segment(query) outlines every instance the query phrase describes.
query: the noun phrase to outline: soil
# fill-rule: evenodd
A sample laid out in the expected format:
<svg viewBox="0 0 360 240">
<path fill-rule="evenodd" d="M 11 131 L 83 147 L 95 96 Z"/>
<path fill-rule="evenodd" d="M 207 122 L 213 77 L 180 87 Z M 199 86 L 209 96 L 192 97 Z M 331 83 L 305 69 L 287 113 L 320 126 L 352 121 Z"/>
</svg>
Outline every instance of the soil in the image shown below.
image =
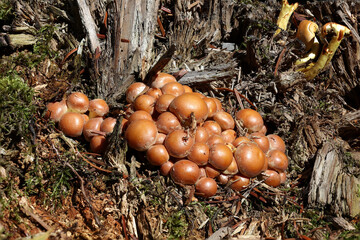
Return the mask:
<svg viewBox="0 0 360 240">
<path fill-rule="evenodd" d="M 360 239 L 360 38 L 358 34 L 360 3 L 348 0 L 334 1 L 296 1 L 300 4 L 290 19 L 287 29 L 275 35 L 278 28 L 276 22 L 281 9 L 281 1 L 269 0 L 252 0 L 232 1 L 228 0 L 192 1 L 157 0 L 135 1 L 89 1 L 90 5 L 80 5 L 85 1 L 3 0 L 0 6 L 0 239 L 253 239 Z M 286 183 L 276 188 L 270 187 L 261 181 L 254 181 L 243 191 L 235 192 L 227 185 L 219 185 L 217 195 L 208 199 L 194 195 L 194 186 L 178 186 L 169 178 L 161 175 L 158 168 L 148 165 L 143 153 L 130 149 L 122 136 L 120 124 L 126 107 L 125 90 L 134 81 L 150 82 L 158 71 L 174 74 L 178 81 L 205 95 L 218 98 L 227 112 L 234 115 L 239 108 L 253 108 L 263 116 L 268 134 L 279 134 L 286 143 L 286 153 L 290 161 Z M 110 115 L 118 120 L 113 133 L 107 137 L 109 144 L 105 154 L 90 153 L 89 144 L 82 138 L 65 137 L 56 124 L 45 118 L 46 106 L 49 102 L 60 101 L 74 91 L 84 92 L 91 98 L 103 98 L 110 104 Z M 349 27 L 351 34 L 344 37 L 331 62 L 313 79 L 307 81 L 294 62 L 305 53 L 305 46 L 296 37 L 296 26 L 304 19 L 315 21 L 321 27 L 330 21 Z M 83 6 L 88 8 L 96 27 L 97 39 L 92 39 L 84 21 Z M 331 40 L 331 36 L 323 37 L 319 31 L 317 35 L 323 47 Z"/>
</svg>

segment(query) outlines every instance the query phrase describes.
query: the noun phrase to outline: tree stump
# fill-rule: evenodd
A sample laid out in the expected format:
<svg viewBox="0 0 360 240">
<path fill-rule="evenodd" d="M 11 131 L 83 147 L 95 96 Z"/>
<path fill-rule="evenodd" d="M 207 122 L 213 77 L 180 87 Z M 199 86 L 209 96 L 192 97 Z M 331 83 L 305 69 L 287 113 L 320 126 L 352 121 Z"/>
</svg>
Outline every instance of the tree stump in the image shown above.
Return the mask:
<svg viewBox="0 0 360 240">
<path fill-rule="evenodd" d="M 112 105 L 118 105 L 118 101 L 124 94 L 128 86 L 138 77 L 143 79 L 153 63 L 154 55 L 153 46 L 155 31 L 157 24 L 157 17 L 159 6 L 159 0 L 134 1 L 130 0 L 121 1 L 117 0 L 108 5 L 108 20 L 106 36 L 106 40 L 103 44 L 103 49 L 99 59 L 95 60 L 98 64 L 93 74 L 93 79 L 96 83 L 98 96 L 106 98 Z"/>
</svg>

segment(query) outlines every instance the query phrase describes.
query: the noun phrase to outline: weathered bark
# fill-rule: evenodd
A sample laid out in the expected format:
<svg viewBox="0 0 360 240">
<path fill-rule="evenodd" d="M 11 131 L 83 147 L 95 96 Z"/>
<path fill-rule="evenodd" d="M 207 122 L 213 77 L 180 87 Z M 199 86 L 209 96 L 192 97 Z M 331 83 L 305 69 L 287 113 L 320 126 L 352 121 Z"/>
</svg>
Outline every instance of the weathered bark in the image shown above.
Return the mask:
<svg viewBox="0 0 360 240">
<path fill-rule="evenodd" d="M 136 0 L 117 0 L 110 4 L 108 9 L 109 15 L 108 26 L 105 44 L 98 62 L 99 75 L 95 72 L 95 78 L 97 85 L 97 94 L 102 97 L 108 100 L 112 105 L 116 105 L 116 101 L 124 94 L 126 89 L 135 79 L 135 73 L 139 78 L 144 78 L 147 72 L 153 63 L 153 43 L 155 31 L 157 24 L 157 12 L 159 8 L 159 0 L 148 0 L 144 1 Z"/>
<path fill-rule="evenodd" d="M 30 34 L 21 33 L 19 34 L 10 34 L 4 35 L 7 41 L 3 43 L 5 44 L 0 44 L 0 46 L 7 46 L 7 44 L 12 47 L 16 48 L 17 47 L 22 47 L 26 46 L 33 45 L 36 43 L 37 39 L 36 37 Z"/>
<path fill-rule="evenodd" d="M 235 69 L 236 63 L 234 62 L 231 62 L 227 63 L 221 64 L 208 70 L 200 71 L 193 71 L 188 73 L 182 77 L 179 81 L 182 84 L 193 86 L 205 84 L 207 84 L 214 81 L 228 81 L 232 79 L 236 73 Z"/>
<path fill-rule="evenodd" d="M 318 151 L 311 180 L 308 200 L 311 206 L 319 208 L 320 207 L 328 207 L 339 215 L 349 215 L 354 217 L 360 213 L 360 178 L 347 171 L 346 162 L 344 161 L 345 155 L 340 144 L 330 140 Z"/>
<path fill-rule="evenodd" d="M 229 0 L 217 0 L 203 1 L 205 0 L 197 1 L 196 5 L 192 4 L 191 0 L 183 1 L 178 0 L 175 6 L 175 16 L 172 33 L 169 37 L 169 43 L 177 46 L 177 51 L 178 59 L 177 64 L 180 65 L 195 57 L 202 57 L 204 53 L 204 48 L 207 48 L 210 42 L 217 42 L 225 36 L 230 34 L 232 28 L 230 21 L 232 16 L 234 3 Z"/>
<path fill-rule="evenodd" d="M 86 0 L 77 0 L 82 23 L 84 25 L 90 44 L 90 46 L 92 53 L 95 53 L 96 49 L 100 48 L 100 43 L 98 38 L 96 34 L 96 26 L 93 18 L 92 18 L 88 4 Z"/>
</svg>

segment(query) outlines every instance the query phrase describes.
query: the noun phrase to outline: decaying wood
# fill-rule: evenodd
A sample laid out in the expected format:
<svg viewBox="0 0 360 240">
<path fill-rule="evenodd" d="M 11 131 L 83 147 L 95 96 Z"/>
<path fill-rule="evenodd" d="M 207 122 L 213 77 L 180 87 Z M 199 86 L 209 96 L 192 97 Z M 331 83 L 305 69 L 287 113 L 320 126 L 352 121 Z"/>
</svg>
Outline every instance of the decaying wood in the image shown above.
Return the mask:
<svg viewBox="0 0 360 240">
<path fill-rule="evenodd" d="M 99 48 L 100 48 L 100 43 L 97 36 L 96 27 L 94 20 L 92 17 L 88 4 L 86 0 L 77 0 L 78 5 L 81 18 L 81 20 L 85 28 L 90 43 L 90 47 L 93 54 L 95 54 L 95 50 Z"/>
<path fill-rule="evenodd" d="M 310 184 L 310 188 L 308 198 L 309 204 L 314 207 L 327 207 L 339 215 L 345 214 L 354 217 L 360 213 L 360 198 L 359 191 L 360 181 L 359 177 L 353 175 L 346 171 L 344 159 L 345 155 L 341 150 L 341 146 L 337 143 L 329 139 L 319 151 L 316 158 L 313 172 Z"/>
<path fill-rule="evenodd" d="M 229 62 L 231 63 L 226 63 L 218 65 L 206 70 L 202 71 L 193 71 L 189 72 L 182 77 L 179 81 L 181 84 L 193 86 L 196 85 L 208 83 L 214 81 L 222 81 L 231 80 L 236 74 L 235 67 L 236 63 L 234 62 Z"/>
<path fill-rule="evenodd" d="M 116 105 L 116 103 L 123 95 L 128 87 L 135 79 L 135 73 L 139 78 L 143 79 L 151 66 L 154 62 L 153 44 L 155 32 L 157 25 L 157 12 L 159 8 L 159 0 L 148 0 L 144 1 L 136 0 L 116 0 L 108 5 L 108 25 L 105 44 L 99 59 L 99 68 L 100 76 L 95 76 L 97 87 L 97 95 L 106 99 L 110 102 L 110 105 Z M 121 41 L 122 38 L 129 41 Z"/>
<path fill-rule="evenodd" d="M 339 226 L 345 230 L 350 231 L 357 229 L 349 222 L 342 217 L 335 217 L 331 219 L 333 220 L 332 221 Z"/>
<path fill-rule="evenodd" d="M 33 45 L 36 43 L 37 39 L 36 37 L 30 34 L 22 33 L 18 34 L 6 34 L 5 36 L 6 42 L 0 45 L 6 46 L 8 45 L 15 48 L 16 47 L 22 47 L 26 46 Z"/>
<path fill-rule="evenodd" d="M 230 23 L 233 11 L 234 4 L 228 0 L 216 0 L 206 1 L 202 0 L 200 1 L 190 9 L 188 8 L 194 1 L 186 0 L 188 1 L 177 1 L 175 8 L 175 14 L 173 34 L 169 36 L 169 42 L 176 45 L 178 50 L 176 53 L 179 57 L 180 61 L 177 62 L 180 64 L 186 62 L 196 55 L 201 55 L 203 52 L 203 48 L 206 48 L 209 42 L 214 42 L 218 41 L 223 37 L 230 34 L 232 27 Z M 223 29 L 222 26 L 226 26 Z"/>
<path fill-rule="evenodd" d="M 119 116 L 112 132 L 108 139 L 109 144 L 104 155 L 104 160 L 111 166 L 117 169 L 117 171 L 123 175 L 123 176 L 127 176 L 129 175 L 128 170 L 125 163 L 126 161 L 126 156 L 127 146 L 126 142 L 123 138 L 119 137 L 121 136 L 121 122 L 123 121 L 123 117 L 119 115 Z"/>
<path fill-rule="evenodd" d="M 358 111 L 353 111 L 348 113 L 341 119 L 341 123 L 338 130 L 339 134 L 344 140 L 348 141 L 350 145 L 354 147 L 358 146 L 359 148 L 360 144 L 360 110 L 356 110 Z"/>
</svg>

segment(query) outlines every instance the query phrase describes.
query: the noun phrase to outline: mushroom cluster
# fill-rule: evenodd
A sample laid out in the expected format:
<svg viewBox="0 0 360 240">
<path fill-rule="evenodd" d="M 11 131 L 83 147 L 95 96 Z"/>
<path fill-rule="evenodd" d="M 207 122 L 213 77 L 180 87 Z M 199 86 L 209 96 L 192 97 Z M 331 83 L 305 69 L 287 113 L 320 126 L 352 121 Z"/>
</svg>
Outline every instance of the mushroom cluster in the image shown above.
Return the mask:
<svg viewBox="0 0 360 240">
<path fill-rule="evenodd" d="M 116 119 L 111 117 L 104 118 L 109 111 L 109 105 L 102 99 L 97 99 L 89 100 L 87 96 L 80 92 L 73 92 L 66 98 L 59 102 L 49 103 L 47 106 L 47 110 L 45 117 L 50 119 L 57 123 L 58 123 L 59 128 L 66 136 L 73 137 L 78 137 L 83 136 L 90 144 L 91 151 L 97 153 L 103 153 L 107 146 L 106 135 L 107 133 L 111 133 L 116 123 Z"/>
<path fill-rule="evenodd" d="M 236 112 L 235 117 L 223 110 L 221 102 L 215 98 L 209 97 L 197 92 L 193 92 L 190 87 L 180 84 L 171 74 L 159 73 L 154 79 L 150 86 L 140 82 L 133 83 L 127 90 L 126 99 L 129 104 L 124 121 L 125 138 L 131 148 L 144 153 L 148 162 L 152 165 L 159 166 L 161 174 L 165 176 L 170 175 L 174 182 L 180 185 L 195 185 L 196 195 L 207 197 L 216 195 L 218 184 L 227 185 L 234 190 L 238 191 L 246 188 L 254 178 L 258 178 L 274 188 L 285 182 L 288 159 L 285 153 L 285 143 L 278 135 L 272 134 L 266 135 L 266 128 L 262 117 L 257 111 L 250 109 L 243 109 Z M 236 125 L 246 133 L 242 136 L 234 130 Z"/>
</svg>

